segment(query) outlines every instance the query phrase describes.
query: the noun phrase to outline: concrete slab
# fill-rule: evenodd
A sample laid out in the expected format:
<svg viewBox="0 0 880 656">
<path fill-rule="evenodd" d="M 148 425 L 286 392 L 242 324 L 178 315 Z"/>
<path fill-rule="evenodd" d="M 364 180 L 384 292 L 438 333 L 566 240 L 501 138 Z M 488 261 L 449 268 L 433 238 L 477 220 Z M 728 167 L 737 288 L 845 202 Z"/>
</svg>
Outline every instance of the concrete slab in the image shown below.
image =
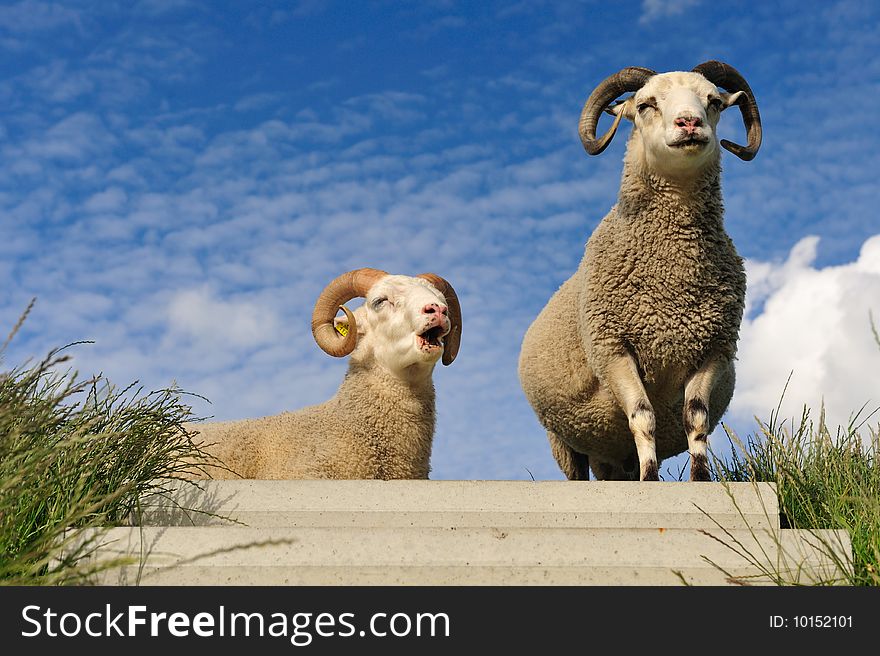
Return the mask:
<svg viewBox="0 0 880 656">
<path fill-rule="evenodd" d="M 234 527 L 152 527 L 111 529 L 101 540 L 107 544 L 98 551 L 97 559 L 131 556 L 138 564 L 143 553 L 145 565 L 133 565 L 103 573 L 98 582 L 113 585 L 547 585 L 717 585 L 729 582 L 729 573 L 752 583 L 772 583 L 767 571 L 785 571 L 793 583 L 810 584 L 839 578 L 836 562 L 849 562 L 850 541 L 845 531 L 733 530 L 631 528 L 625 529 L 593 528 L 379 528 L 249 528 Z M 741 554 L 752 553 L 756 563 Z"/>
<path fill-rule="evenodd" d="M 228 525 L 233 521 L 256 527 L 333 527 L 537 527 L 558 528 L 573 527 L 714 528 L 719 524 L 727 528 L 779 528 L 779 516 L 775 486 L 768 483 L 663 483 L 544 481 L 341 481 L 312 480 L 278 481 L 233 480 L 200 482 L 200 489 L 185 484 L 172 498 L 147 501 L 139 525 Z"/>
</svg>

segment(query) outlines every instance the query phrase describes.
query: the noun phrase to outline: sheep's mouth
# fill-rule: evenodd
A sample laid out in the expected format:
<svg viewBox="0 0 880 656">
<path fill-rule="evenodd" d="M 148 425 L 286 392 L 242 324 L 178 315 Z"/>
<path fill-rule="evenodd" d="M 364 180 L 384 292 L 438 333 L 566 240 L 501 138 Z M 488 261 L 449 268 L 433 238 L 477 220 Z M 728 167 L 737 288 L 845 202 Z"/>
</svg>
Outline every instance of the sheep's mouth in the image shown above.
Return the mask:
<svg viewBox="0 0 880 656">
<path fill-rule="evenodd" d="M 429 350 L 438 349 L 443 347 L 443 339 L 447 333 L 442 326 L 434 326 L 417 335 L 417 339 L 419 347 L 424 350 Z"/>
<path fill-rule="evenodd" d="M 705 137 L 699 137 L 691 136 L 674 142 L 670 144 L 670 147 L 683 149 L 688 148 L 697 148 L 702 147 L 708 144 L 709 139 Z"/>
</svg>

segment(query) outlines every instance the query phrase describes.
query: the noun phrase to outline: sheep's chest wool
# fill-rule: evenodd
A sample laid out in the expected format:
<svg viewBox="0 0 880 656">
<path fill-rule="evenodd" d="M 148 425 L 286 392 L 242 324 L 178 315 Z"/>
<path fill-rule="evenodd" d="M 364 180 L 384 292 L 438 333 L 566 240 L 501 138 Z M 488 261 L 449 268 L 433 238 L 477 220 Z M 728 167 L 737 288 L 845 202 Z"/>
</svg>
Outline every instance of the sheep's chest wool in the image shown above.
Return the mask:
<svg viewBox="0 0 880 656">
<path fill-rule="evenodd" d="M 583 311 L 594 331 L 609 335 L 633 349 L 646 383 L 652 383 L 664 371 L 681 384 L 687 371 L 697 368 L 714 349 L 732 358 L 735 352 L 746 287 L 745 272 L 742 259 L 721 226 L 720 216 L 694 215 L 676 202 L 660 214 L 666 221 L 657 224 L 658 208 L 656 201 L 651 215 L 638 214 L 623 219 L 613 210 L 603 223 L 608 223 L 592 235 L 586 247 L 584 266 L 598 275 L 586 277 L 582 302 Z"/>
</svg>

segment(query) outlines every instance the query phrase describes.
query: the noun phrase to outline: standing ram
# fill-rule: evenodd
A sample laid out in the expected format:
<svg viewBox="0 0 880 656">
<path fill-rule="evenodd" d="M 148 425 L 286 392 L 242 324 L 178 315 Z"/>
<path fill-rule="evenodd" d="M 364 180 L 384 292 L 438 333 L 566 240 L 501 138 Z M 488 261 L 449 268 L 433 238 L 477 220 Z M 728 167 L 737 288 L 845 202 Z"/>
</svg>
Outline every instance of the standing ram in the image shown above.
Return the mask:
<svg viewBox="0 0 880 656">
<path fill-rule="evenodd" d="M 319 347 L 334 358 L 350 355 L 349 368 L 335 396 L 321 404 L 264 418 L 191 425 L 190 429 L 198 431 L 208 453 L 221 461 L 226 467 L 202 466 L 201 471 L 214 478 L 290 479 L 295 478 L 370 479 L 427 479 L 435 425 L 435 392 L 431 376 L 437 361 L 449 366 L 458 353 L 461 331 L 461 312 L 456 293 L 447 281 L 433 273 L 413 277 L 389 274 L 380 270 L 364 268 L 345 273 L 329 283 L 316 301 L 312 319 L 312 333 Z M 342 304 L 362 296 L 365 303 L 353 312 Z M 345 312 L 345 319 L 335 319 L 340 308 Z"/>
<path fill-rule="evenodd" d="M 706 440 L 728 406 L 735 385 L 734 363 L 747 283 L 743 263 L 723 225 L 720 152 L 716 130 L 722 111 L 736 104 L 740 109 L 747 134 L 746 147 L 721 139 L 720 145 L 743 160 L 752 160 L 760 147 L 762 132 L 757 104 L 747 81 L 728 64 L 710 60 L 687 72 L 656 73 L 646 68 L 626 68 L 604 80 L 590 95 L 580 116 L 579 133 L 587 153 L 598 156 L 608 145 L 623 117 L 635 124 L 627 145 L 618 200 L 589 238 L 579 269 L 559 288 L 525 334 L 519 361 L 520 384 L 547 433 L 553 455 L 569 480 L 588 480 L 590 467 L 597 479 L 659 480 L 658 462 L 688 449 L 691 457 L 690 480 L 710 480 Z M 615 116 L 612 125 L 601 138 L 596 138 L 597 121 L 604 110 Z M 635 93 L 611 106 L 622 95 Z"/>
</svg>

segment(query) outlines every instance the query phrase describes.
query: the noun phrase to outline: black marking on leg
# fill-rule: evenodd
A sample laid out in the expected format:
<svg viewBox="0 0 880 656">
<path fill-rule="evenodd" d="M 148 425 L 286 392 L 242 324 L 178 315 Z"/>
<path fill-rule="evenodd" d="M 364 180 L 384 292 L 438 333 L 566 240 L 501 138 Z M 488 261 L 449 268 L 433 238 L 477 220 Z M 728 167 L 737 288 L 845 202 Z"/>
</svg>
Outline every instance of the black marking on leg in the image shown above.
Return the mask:
<svg viewBox="0 0 880 656">
<path fill-rule="evenodd" d="M 688 403 L 687 409 L 689 413 L 693 414 L 701 412 L 708 415 L 708 409 L 705 403 L 701 399 L 697 398 L 692 398 Z"/>
<path fill-rule="evenodd" d="M 655 461 L 650 461 L 646 466 L 643 478 L 640 480 L 647 481 L 659 481 L 659 477 L 658 466 Z"/>
<path fill-rule="evenodd" d="M 692 398 L 686 405 L 683 415 L 683 420 L 686 434 L 690 435 L 695 429 L 694 418 L 698 413 L 701 413 L 707 422 L 708 418 L 708 409 L 705 403 L 700 398 Z"/>
<path fill-rule="evenodd" d="M 711 481 L 711 477 L 708 460 L 706 456 L 702 454 L 695 455 L 697 456 L 691 455 L 691 464 L 690 481 Z"/>
<path fill-rule="evenodd" d="M 640 400 L 636 406 L 631 414 L 631 419 L 634 420 L 636 419 L 637 415 L 641 413 L 652 414 L 652 409 L 648 403 L 644 400 Z"/>
<path fill-rule="evenodd" d="M 699 434 L 693 437 L 693 441 L 702 442 L 707 442 L 707 436 L 704 434 Z"/>
</svg>

